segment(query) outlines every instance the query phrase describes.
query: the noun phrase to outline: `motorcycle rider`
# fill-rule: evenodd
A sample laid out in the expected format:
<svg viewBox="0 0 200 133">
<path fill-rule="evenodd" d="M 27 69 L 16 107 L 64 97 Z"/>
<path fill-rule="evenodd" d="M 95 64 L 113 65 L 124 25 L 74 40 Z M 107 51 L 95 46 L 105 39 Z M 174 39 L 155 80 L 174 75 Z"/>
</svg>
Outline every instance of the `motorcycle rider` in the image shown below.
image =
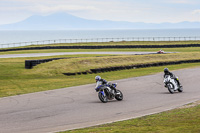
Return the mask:
<svg viewBox="0 0 200 133">
<path fill-rule="evenodd" d="M 116 92 L 116 90 L 114 86 L 110 83 L 108 83 L 104 78 L 103 80 L 100 76 L 96 76 L 95 79 L 97 84 L 95 88 L 96 91 L 99 91 L 97 89 L 99 85 L 107 85 Z"/>
<path fill-rule="evenodd" d="M 164 78 L 166 75 L 170 75 L 171 78 L 176 80 L 178 84 L 179 88 L 182 87 L 182 86 L 179 81 L 177 77 L 171 72 L 170 73 L 168 68 L 165 68 L 164 71 Z"/>
</svg>

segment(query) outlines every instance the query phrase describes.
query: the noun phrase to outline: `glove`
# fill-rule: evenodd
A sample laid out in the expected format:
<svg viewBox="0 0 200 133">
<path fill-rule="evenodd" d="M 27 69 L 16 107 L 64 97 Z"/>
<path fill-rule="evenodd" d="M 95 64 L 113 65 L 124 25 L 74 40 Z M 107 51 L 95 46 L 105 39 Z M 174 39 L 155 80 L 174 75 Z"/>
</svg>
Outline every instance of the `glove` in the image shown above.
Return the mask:
<svg viewBox="0 0 200 133">
<path fill-rule="evenodd" d="M 97 88 L 95 88 L 96 92 L 98 92 L 100 90 Z"/>
</svg>

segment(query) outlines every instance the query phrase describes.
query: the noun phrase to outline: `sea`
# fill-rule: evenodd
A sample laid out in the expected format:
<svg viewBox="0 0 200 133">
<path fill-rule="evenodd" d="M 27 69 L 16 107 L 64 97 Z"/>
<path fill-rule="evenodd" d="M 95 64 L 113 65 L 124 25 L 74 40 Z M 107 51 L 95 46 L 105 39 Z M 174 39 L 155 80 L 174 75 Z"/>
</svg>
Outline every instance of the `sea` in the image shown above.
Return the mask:
<svg viewBox="0 0 200 133">
<path fill-rule="evenodd" d="M 66 40 L 69 42 L 84 41 L 88 42 L 109 41 L 132 41 L 142 41 L 146 40 L 147 41 L 155 40 L 156 39 L 160 41 L 165 40 L 165 42 L 167 38 L 171 40 L 176 39 L 180 40 L 186 38 L 194 40 L 200 40 L 200 29 L 146 29 L 147 30 L 143 29 L 139 30 L 52 30 L 40 31 L 36 30 L 28 31 L 27 30 L 23 31 L 13 31 L 9 30 L 5 31 L 0 31 L 0 45 L 6 45 L 3 47 L 11 47 L 13 46 L 7 44 L 17 43 L 25 45 L 29 45 L 30 43 L 28 42 L 36 42 L 41 44 L 44 43 L 50 43 L 58 41 Z M 2 47 L 4 46 L 0 46 L 0 48 Z"/>
</svg>

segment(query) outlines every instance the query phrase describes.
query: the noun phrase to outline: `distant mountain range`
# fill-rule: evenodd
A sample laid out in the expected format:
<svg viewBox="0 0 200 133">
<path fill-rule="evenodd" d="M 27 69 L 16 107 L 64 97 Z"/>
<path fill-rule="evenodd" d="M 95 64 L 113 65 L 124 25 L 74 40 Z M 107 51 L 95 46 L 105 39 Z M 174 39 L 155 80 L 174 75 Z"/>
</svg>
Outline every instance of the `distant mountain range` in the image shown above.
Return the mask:
<svg viewBox="0 0 200 133">
<path fill-rule="evenodd" d="M 200 22 L 186 22 L 188 21 L 177 23 L 162 23 L 158 24 L 154 23 L 132 22 L 120 21 L 100 20 L 91 20 L 85 19 L 78 17 L 65 13 L 57 13 L 47 16 L 37 16 L 39 15 L 32 16 L 20 22 L 11 24 L 0 25 L 0 30 L 89 30 L 98 29 L 96 30 L 103 29 L 167 29 L 196 28 L 200 28 Z"/>
</svg>

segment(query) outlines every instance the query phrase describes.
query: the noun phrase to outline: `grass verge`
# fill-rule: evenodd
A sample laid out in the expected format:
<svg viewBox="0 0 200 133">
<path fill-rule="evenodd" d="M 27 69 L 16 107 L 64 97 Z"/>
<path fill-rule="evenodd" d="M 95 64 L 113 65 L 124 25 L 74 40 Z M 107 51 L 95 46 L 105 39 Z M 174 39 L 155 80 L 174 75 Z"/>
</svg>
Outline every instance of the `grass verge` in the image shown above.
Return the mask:
<svg viewBox="0 0 200 133">
<path fill-rule="evenodd" d="M 195 40 L 193 41 L 127 41 L 111 42 L 94 42 L 72 43 L 62 43 L 48 44 L 44 44 L 40 45 L 42 44 L 35 45 L 21 46 L 21 48 L 28 47 L 35 47 L 52 46 L 98 46 L 115 45 L 177 45 L 182 44 L 180 45 L 185 44 L 199 44 L 200 42 L 199 40 Z"/>
<path fill-rule="evenodd" d="M 81 129 L 62 132 L 61 133 L 112 133 L 161 133 L 199 133 L 200 131 L 200 105 L 196 105 L 198 106 L 187 108 L 180 108 L 160 113 L 152 115 L 129 120 L 102 125 L 88 128 Z"/>
<path fill-rule="evenodd" d="M 21 47 L 16 47 L 19 48 L 26 48 L 37 47 L 54 46 L 99 46 L 116 45 L 176 45 L 193 44 L 200 44 L 200 41 L 132 41 L 128 42 L 124 41 L 122 42 L 113 42 L 95 43 L 70 43 L 52 44 L 34 45 L 25 46 Z M 75 52 L 80 51 L 78 52 L 91 51 L 138 51 L 136 50 L 142 51 L 146 49 L 137 48 L 139 49 L 91 49 L 93 50 L 83 49 L 79 50 L 75 49 L 59 49 L 37 50 L 22 50 L 16 51 L 0 52 L 0 54 L 7 54 L 32 53 L 57 52 Z M 161 50 L 158 48 L 154 48 L 156 49 L 148 49 L 148 51 L 156 51 Z M 11 48 L 0 48 L 1 49 L 13 49 Z M 166 49 L 167 51 L 167 48 Z"/>
<path fill-rule="evenodd" d="M 155 52 L 155 53 L 160 50 L 160 48 L 130 48 L 128 49 L 55 49 L 39 50 L 26 50 L 12 51 L 4 52 L 0 52 L 0 55 L 9 54 L 19 54 L 36 53 L 48 53 L 65 52 L 113 52 L 117 51 L 124 52 L 142 52 L 140 51 L 147 52 Z M 166 52 L 189 52 L 187 51 L 194 52 L 198 52 L 200 51 L 200 47 L 188 47 L 186 48 L 165 48 L 161 49 L 163 50 Z"/>
<path fill-rule="evenodd" d="M 200 53 L 198 52 L 194 52 L 190 53 L 185 53 L 165 54 L 161 54 L 141 55 L 124 55 L 118 56 L 96 57 L 75 58 L 57 60 L 39 65 L 28 71 L 29 75 L 31 73 L 37 73 L 48 75 L 50 76 L 64 73 L 79 72 L 88 71 L 89 73 L 91 68 L 92 69 L 103 68 L 108 67 L 123 66 L 134 65 L 150 63 L 154 63 L 161 62 L 166 61 L 164 62 L 173 61 L 185 60 L 194 59 L 200 59 Z"/>
</svg>

